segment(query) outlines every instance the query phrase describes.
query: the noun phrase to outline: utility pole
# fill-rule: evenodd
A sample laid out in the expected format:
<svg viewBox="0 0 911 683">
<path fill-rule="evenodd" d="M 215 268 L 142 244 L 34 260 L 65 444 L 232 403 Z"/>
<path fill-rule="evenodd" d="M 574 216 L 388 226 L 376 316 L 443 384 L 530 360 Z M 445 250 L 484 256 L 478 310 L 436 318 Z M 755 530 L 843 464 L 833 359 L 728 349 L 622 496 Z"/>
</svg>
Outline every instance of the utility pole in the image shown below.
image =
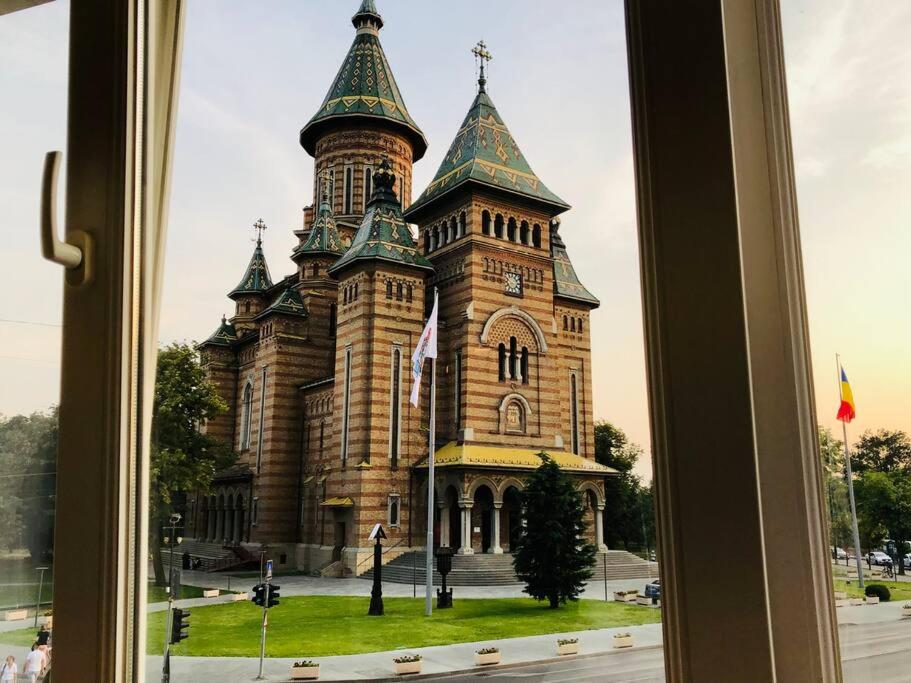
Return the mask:
<svg viewBox="0 0 911 683">
<path fill-rule="evenodd" d="M 176 530 L 181 520 L 181 515 L 178 513 L 171 513 L 169 520 L 170 523 L 168 527 L 170 531 L 168 540 L 170 545 L 169 560 L 168 603 L 166 622 L 164 655 L 162 673 L 162 683 L 169 683 L 170 679 L 170 666 L 169 662 L 170 654 L 170 645 L 173 637 L 172 628 L 174 601 L 174 577 L 173 554 Z"/>
</svg>

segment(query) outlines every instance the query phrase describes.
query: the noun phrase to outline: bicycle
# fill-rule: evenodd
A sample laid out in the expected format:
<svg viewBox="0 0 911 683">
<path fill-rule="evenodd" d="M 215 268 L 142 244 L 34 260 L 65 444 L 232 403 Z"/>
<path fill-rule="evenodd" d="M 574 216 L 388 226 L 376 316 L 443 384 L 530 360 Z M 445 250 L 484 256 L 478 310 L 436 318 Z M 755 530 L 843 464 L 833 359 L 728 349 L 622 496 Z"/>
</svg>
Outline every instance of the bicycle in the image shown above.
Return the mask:
<svg viewBox="0 0 911 683">
<path fill-rule="evenodd" d="M 884 579 L 886 578 L 895 579 L 895 573 L 892 566 L 887 564 L 883 566 L 882 571 L 882 578 Z"/>
</svg>

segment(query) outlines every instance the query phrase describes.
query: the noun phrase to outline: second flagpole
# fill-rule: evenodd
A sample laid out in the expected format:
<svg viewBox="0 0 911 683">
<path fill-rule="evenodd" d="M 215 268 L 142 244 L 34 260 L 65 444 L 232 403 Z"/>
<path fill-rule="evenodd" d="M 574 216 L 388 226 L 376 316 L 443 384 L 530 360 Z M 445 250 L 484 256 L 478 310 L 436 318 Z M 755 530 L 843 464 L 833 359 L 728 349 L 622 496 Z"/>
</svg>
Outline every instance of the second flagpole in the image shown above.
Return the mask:
<svg viewBox="0 0 911 683">
<path fill-rule="evenodd" d="M 426 582 L 425 607 L 425 616 L 432 616 L 433 574 L 433 540 L 434 518 L 435 468 L 435 402 L 436 358 L 432 358 L 431 363 L 429 439 L 428 470 L 427 529 L 425 560 Z M 434 294 L 436 307 L 438 293 L 435 287 Z"/>
</svg>

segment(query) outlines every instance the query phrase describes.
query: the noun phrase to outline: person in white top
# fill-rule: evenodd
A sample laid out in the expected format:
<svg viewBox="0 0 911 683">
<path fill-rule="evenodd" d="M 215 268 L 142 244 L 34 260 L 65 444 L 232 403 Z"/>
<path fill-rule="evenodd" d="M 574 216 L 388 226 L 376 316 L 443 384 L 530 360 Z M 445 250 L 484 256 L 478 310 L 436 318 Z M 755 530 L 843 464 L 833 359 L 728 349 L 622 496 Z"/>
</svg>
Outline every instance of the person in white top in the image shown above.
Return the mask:
<svg viewBox="0 0 911 683">
<path fill-rule="evenodd" d="M 14 682 L 16 679 L 18 671 L 17 665 L 15 659 L 12 655 L 8 655 L 4 663 L 0 668 L 0 682 L 5 683 Z"/>
<path fill-rule="evenodd" d="M 46 665 L 46 656 L 43 650 L 43 646 L 38 646 L 28 654 L 25 661 L 24 672 L 28 677 L 29 683 L 36 683 L 38 677 L 43 671 Z"/>
</svg>

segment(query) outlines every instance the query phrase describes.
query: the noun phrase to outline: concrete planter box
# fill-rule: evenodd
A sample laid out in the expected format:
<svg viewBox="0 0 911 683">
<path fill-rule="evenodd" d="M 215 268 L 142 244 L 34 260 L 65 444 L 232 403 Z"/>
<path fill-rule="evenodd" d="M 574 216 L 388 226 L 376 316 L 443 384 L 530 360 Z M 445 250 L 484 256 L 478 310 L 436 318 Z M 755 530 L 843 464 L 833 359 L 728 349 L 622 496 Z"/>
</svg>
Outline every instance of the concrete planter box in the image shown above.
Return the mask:
<svg viewBox="0 0 911 683">
<path fill-rule="evenodd" d="M 839 599 L 835 601 L 835 603 L 837 608 L 841 607 L 845 607 L 850 605 L 850 600 L 846 599 Z"/>
<path fill-rule="evenodd" d="M 873 596 L 867 596 L 866 599 L 866 604 L 871 605 L 875 604 L 879 604 L 880 600 L 879 597 Z"/>
<path fill-rule="evenodd" d="M 557 649 L 557 653 L 559 656 L 572 655 L 578 654 L 579 650 L 579 642 L 574 643 L 558 644 Z"/>
<path fill-rule="evenodd" d="M 203 598 L 214 598 L 219 597 L 220 593 L 219 589 L 209 589 L 203 591 Z"/>
<path fill-rule="evenodd" d="M 483 666 L 501 664 L 501 653 L 499 652 L 486 653 L 482 654 L 476 652 L 474 656 L 476 666 Z"/>
<path fill-rule="evenodd" d="M 647 606 L 651 605 L 652 600 L 648 597 L 639 594 L 636 598 L 636 602 L 638 605 Z"/>
<path fill-rule="evenodd" d="M 835 591 L 834 596 L 836 600 L 843 600 L 847 598 L 847 593 L 842 591 Z"/>
<path fill-rule="evenodd" d="M 6 612 L 5 619 L 7 621 L 12 621 L 23 620 L 27 619 L 28 614 L 26 609 L 21 609 L 17 610 L 11 610 Z"/>
<path fill-rule="evenodd" d="M 632 593 L 614 592 L 614 600 L 620 602 L 626 602 L 628 603 L 636 601 L 637 597 L 637 593 Z"/>
<path fill-rule="evenodd" d="M 421 672 L 422 660 L 416 660 L 418 661 L 400 662 L 394 662 L 394 670 L 397 675 L 416 674 Z"/>
<path fill-rule="evenodd" d="M 613 648 L 618 649 L 625 648 L 629 648 L 633 646 L 633 635 L 621 637 L 614 636 L 613 641 Z"/>
<path fill-rule="evenodd" d="M 903 607 L 901 612 L 901 616 L 904 617 L 911 617 L 911 607 Z"/>
<path fill-rule="evenodd" d="M 249 600 L 249 594 L 245 593 L 232 594 L 231 600 L 235 602 L 245 601 Z"/>
<path fill-rule="evenodd" d="M 314 680 L 319 678 L 320 674 L 320 665 L 307 667 L 291 667 L 291 680 Z"/>
<path fill-rule="evenodd" d="M 864 599 L 860 598 L 851 598 L 849 602 L 851 606 L 860 606 L 864 604 Z"/>
</svg>

